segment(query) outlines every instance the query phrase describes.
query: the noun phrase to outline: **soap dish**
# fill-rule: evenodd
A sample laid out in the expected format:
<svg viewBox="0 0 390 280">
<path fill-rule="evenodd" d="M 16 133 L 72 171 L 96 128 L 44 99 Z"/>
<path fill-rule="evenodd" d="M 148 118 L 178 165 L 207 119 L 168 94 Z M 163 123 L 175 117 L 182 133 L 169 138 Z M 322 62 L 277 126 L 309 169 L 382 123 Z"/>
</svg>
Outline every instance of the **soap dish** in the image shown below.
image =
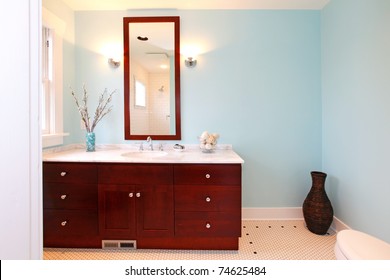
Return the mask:
<svg viewBox="0 0 390 280">
<path fill-rule="evenodd" d="M 178 152 L 181 152 L 185 150 L 185 146 L 183 145 L 177 144 L 176 143 L 173 147 L 174 150 Z"/>
</svg>

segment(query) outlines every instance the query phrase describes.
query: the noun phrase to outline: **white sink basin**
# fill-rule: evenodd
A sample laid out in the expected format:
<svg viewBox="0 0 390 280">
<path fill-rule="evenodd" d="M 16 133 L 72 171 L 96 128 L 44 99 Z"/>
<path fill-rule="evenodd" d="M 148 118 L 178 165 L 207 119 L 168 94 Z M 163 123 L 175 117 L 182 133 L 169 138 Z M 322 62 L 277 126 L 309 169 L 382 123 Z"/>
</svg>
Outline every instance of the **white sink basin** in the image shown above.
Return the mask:
<svg viewBox="0 0 390 280">
<path fill-rule="evenodd" d="M 153 151 L 145 150 L 143 151 L 133 151 L 127 152 L 122 154 L 122 156 L 132 158 L 147 158 L 145 159 L 151 158 L 155 158 L 162 157 L 168 155 L 168 153 L 164 151 Z"/>
</svg>

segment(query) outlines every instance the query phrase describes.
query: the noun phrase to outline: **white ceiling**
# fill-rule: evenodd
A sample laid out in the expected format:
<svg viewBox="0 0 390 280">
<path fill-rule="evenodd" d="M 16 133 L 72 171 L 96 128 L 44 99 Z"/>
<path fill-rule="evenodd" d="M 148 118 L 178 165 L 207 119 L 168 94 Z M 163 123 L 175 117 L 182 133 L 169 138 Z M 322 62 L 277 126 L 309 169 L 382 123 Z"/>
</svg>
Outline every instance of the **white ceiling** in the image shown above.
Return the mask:
<svg viewBox="0 0 390 280">
<path fill-rule="evenodd" d="M 310 9 L 318 10 L 323 8 L 330 0 L 149 0 L 145 1 L 135 0 L 61 0 L 65 3 L 72 9 L 76 11 L 83 10 L 117 10 L 140 9 Z"/>
</svg>

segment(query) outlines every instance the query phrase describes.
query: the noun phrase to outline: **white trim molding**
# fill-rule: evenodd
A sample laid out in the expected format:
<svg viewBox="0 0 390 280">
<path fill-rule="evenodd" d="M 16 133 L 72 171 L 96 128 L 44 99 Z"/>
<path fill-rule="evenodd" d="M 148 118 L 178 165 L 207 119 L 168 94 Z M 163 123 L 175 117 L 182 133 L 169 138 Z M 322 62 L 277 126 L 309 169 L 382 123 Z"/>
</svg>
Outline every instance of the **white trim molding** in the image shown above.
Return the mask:
<svg viewBox="0 0 390 280">
<path fill-rule="evenodd" d="M 288 207 L 284 208 L 242 208 L 242 219 L 245 220 L 292 220 L 303 219 L 302 208 L 300 207 Z"/>
<path fill-rule="evenodd" d="M 304 220 L 302 209 L 302 207 L 294 207 L 268 208 L 242 208 L 242 220 Z M 350 227 L 343 222 L 341 220 L 334 216 L 333 221 L 330 227 L 333 231 L 338 232 L 345 229 L 350 229 Z"/>
<path fill-rule="evenodd" d="M 29 127 L 30 130 L 29 135 L 29 185 L 25 192 L 30 194 L 29 224 L 30 228 L 29 233 L 30 238 L 29 242 L 30 244 L 28 249 L 29 253 L 29 259 L 43 260 L 43 232 L 42 227 L 43 223 L 42 194 L 42 181 L 41 177 L 42 171 L 42 156 L 41 152 L 42 148 L 41 131 L 41 127 L 36 120 L 40 120 L 40 98 L 41 76 L 40 72 L 41 54 L 40 44 L 42 23 L 41 21 L 42 17 L 40 8 L 42 5 L 41 0 L 29 0 L 29 7 L 29 78 L 30 82 L 29 87 L 29 120 L 30 118 Z M 18 209 L 19 213 L 24 212 Z M 24 68 L 23 64 L 20 68 Z"/>
<path fill-rule="evenodd" d="M 339 219 L 338 218 L 334 216 L 333 219 L 334 217 L 332 224 L 331 223 L 331 228 L 336 232 L 338 232 L 342 230 L 351 229 L 351 228 Z"/>
</svg>

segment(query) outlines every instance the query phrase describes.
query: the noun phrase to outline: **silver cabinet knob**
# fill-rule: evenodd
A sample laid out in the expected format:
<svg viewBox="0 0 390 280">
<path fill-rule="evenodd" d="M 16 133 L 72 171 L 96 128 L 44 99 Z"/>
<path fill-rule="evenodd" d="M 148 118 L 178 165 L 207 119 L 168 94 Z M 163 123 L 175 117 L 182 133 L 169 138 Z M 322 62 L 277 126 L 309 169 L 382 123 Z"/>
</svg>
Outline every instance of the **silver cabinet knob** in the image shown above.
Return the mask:
<svg viewBox="0 0 390 280">
<path fill-rule="evenodd" d="M 64 171 L 59 174 L 63 177 L 67 175 L 67 172 Z"/>
<path fill-rule="evenodd" d="M 212 228 L 211 227 L 211 224 L 210 223 L 206 223 L 206 226 L 204 226 L 208 229 Z"/>
<path fill-rule="evenodd" d="M 59 197 L 63 200 L 64 200 L 68 197 L 66 196 L 68 195 L 64 194 Z"/>
<path fill-rule="evenodd" d="M 205 176 L 208 180 L 211 176 L 210 174 L 206 174 Z"/>
<path fill-rule="evenodd" d="M 138 198 L 142 196 L 141 195 L 138 191 L 138 193 L 136 193 L 136 197 Z"/>
<path fill-rule="evenodd" d="M 131 198 L 135 195 L 133 193 L 129 193 L 129 197 Z"/>
<path fill-rule="evenodd" d="M 61 226 L 63 226 L 63 227 L 67 225 L 67 221 L 63 221 L 62 223 L 61 221 Z"/>
<path fill-rule="evenodd" d="M 211 198 L 210 197 L 206 197 L 205 201 L 208 202 L 212 201 L 211 200 Z"/>
</svg>

